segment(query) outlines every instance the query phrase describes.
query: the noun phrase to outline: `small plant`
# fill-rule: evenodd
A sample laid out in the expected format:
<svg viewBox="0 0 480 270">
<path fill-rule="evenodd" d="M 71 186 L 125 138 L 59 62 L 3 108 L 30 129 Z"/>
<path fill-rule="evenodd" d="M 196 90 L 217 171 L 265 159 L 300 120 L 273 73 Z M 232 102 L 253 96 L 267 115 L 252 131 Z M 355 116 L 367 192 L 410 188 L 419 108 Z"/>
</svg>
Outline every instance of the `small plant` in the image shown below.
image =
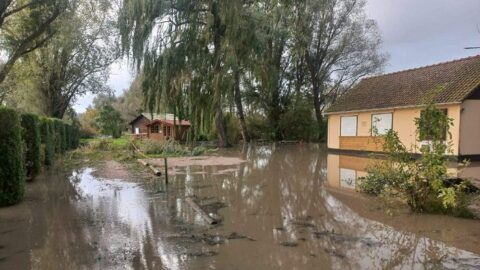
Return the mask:
<svg viewBox="0 0 480 270">
<path fill-rule="evenodd" d="M 192 156 L 199 156 L 204 154 L 207 150 L 205 147 L 201 146 L 196 146 L 198 147 L 193 148 L 192 153 L 191 151 Z"/>
<path fill-rule="evenodd" d="M 464 205 L 464 183 L 455 184 L 447 187 L 443 182 L 448 178 L 447 169 L 447 154 L 451 153 L 451 136 L 449 129 L 452 125 L 452 121 L 444 112 L 430 103 L 416 120 L 415 118 L 418 134 L 417 142 L 424 142 L 423 147 L 418 148 L 422 156 L 416 159 L 408 152 L 407 148 L 400 140 L 397 132 L 390 130 L 384 137 L 383 149 L 387 155 L 386 160 L 368 168 L 369 175 L 360 181 L 359 188 L 363 192 L 376 195 L 382 194 L 388 196 L 393 193 L 400 196 L 414 212 L 432 211 L 432 205 L 441 205 L 444 210 L 458 211 L 458 207 Z"/>
</svg>

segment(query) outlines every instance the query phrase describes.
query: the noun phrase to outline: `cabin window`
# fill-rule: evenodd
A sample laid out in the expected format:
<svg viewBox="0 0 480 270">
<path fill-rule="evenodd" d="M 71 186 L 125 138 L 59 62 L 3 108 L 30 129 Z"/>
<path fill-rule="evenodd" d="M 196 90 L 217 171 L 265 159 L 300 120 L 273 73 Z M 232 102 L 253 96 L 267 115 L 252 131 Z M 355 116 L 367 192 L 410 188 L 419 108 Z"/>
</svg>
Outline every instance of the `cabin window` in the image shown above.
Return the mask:
<svg viewBox="0 0 480 270">
<path fill-rule="evenodd" d="M 347 117 L 341 117 L 341 136 L 357 136 L 357 116 L 349 116 Z"/>
<path fill-rule="evenodd" d="M 435 134 L 436 132 L 433 128 L 433 127 L 430 123 L 422 121 L 420 121 L 419 126 L 420 124 L 419 131 L 419 137 L 421 141 L 431 141 L 435 138 Z M 447 126 L 442 127 L 442 128 L 440 140 L 441 140 L 445 141 L 447 137 Z M 448 111 L 449 110 L 445 109 L 440 110 L 446 115 L 448 115 Z M 420 118 L 424 118 L 421 116 L 425 113 L 422 109 Z"/>
<path fill-rule="evenodd" d="M 159 133 L 159 126 L 157 125 L 153 125 L 149 128 L 151 128 L 151 133 Z"/>
<path fill-rule="evenodd" d="M 169 135 L 167 133 L 167 128 L 164 124 L 163 128 L 163 132 L 164 136 L 165 136 Z"/>
<path fill-rule="evenodd" d="M 372 117 L 372 134 L 375 135 L 385 135 L 389 132 L 388 131 L 392 129 L 393 121 L 392 113 L 386 113 L 382 114 L 373 114 Z"/>
</svg>

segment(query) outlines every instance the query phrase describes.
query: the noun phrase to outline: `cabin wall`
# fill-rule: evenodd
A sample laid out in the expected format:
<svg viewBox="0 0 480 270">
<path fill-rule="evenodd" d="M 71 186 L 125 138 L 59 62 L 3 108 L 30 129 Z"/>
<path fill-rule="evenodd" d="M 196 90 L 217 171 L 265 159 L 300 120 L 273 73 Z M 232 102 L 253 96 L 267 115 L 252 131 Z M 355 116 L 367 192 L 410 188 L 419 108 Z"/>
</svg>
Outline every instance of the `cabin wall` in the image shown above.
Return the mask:
<svg viewBox="0 0 480 270">
<path fill-rule="evenodd" d="M 135 132 L 135 128 L 139 128 L 139 132 L 145 134 L 146 134 L 149 132 L 147 124 L 149 123 L 149 120 L 144 117 L 142 117 L 138 119 L 131 125 L 131 131 L 133 135 Z"/>
<path fill-rule="evenodd" d="M 460 155 L 480 155 L 480 100 L 466 100 L 462 105 L 461 117 L 460 134 Z"/>
<path fill-rule="evenodd" d="M 382 141 L 377 137 L 371 135 L 372 123 L 372 114 L 392 113 L 392 126 L 393 130 L 397 131 L 400 139 L 405 146 L 412 152 L 418 152 L 420 144 L 416 142 L 416 133 L 415 118 L 419 118 L 422 108 L 410 108 L 408 109 L 395 109 L 353 113 L 345 114 L 332 114 L 328 116 L 329 125 L 328 126 L 328 148 L 335 149 L 361 151 L 371 151 L 380 152 L 382 149 L 381 145 Z M 450 130 L 452 137 L 452 145 L 453 155 L 459 155 L 460 117 L 461 106 L 458 103 L 453 105 L 439 106 L 439 108 L 446 108 L 448 111 L 448 116 L 453 119 L 453 126 Z M 340 137 L 341 116 L 357 116 L 357 136 Z"/>
</svg>

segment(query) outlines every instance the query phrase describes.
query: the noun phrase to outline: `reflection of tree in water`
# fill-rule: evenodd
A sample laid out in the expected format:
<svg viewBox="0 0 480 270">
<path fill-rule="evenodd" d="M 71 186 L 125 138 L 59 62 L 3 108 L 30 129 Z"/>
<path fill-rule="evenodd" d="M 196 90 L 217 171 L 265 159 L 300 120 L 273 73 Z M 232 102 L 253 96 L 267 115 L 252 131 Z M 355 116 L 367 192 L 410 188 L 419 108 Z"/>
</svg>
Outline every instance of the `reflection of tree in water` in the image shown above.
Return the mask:
<svg viewBox="0 0 480 270">
<path fill-rule="evenodd" d="M 326 178 L 326 150 L 316 145 L 295 145 L 293 146 L 254 146 L 245 151 L 248 163 L 240 165 L 237 173 L 230 175 L 194 175 L 194 182 L 198 180 L 205 185 L 209 184 L 214 186 L 204 189 L 195 189 L 194 193 L 204 197 L 212 196 L 227 203 L 229 207 L 223 213 L 228 216 L 225 221 L 236 228 L 241 228 L 246 233 L 261 235 L 262 241 L 270 241 L 278 245 L 282 242 L 301 242 L 300 246 L 289 250 L 288 255 L 276 249 L 262 259 L 264 263 L 281 267 L 288 265 L 302 266 L 312 260 L 309 253 L 314 253 L 324 266 L 337 269 L 370 267 L 376 269 L 428 267 L 429 268 L 450 264 L 458 265 L 451 260 L 456 257 L 469 258 L 470 254 L 429 239 L 397 231 L 380 223 L 364 219 L 323 189 L 323 182 Z"/>
</svg>

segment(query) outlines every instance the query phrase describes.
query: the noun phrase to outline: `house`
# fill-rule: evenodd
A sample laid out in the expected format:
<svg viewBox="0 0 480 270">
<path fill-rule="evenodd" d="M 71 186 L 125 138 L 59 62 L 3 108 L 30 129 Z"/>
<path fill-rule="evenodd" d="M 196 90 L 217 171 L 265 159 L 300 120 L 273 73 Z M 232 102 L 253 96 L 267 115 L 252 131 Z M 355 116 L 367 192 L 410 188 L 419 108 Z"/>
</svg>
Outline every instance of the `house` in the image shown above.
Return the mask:
<svg viewBox="0 0 480 270">
<path fill-rule="evenodd" d="M 181 141 L 186 140 L 187 132 L 191 125 L 190 121 L 184 120 L 180 120 L 172 114 L 164 114 L 142 113 L 129 123 L 130 128 L 129 128 L 131 135 L 142 138 L 147 138 L 155 140 L 167 140 L 172 139 Z M 177 132 L 175 132 L 175 125 L 177 129 Z"/>
<path fill-rule="evenodd" d="M 452 145 L 453 155 L 465 158 L 476 159 L 480 158 L 480 55 L 443 63 L 367 78 L 363 80 L 337 100 L 326 112 L 328 119 L 328 148 L 337 150 L 382 152 L 382 137 L 372 135 L 372 130 L 378 131 L 378 135 L 382 135 L 391 129 L 395 130 L 403 144 L 414 151 L 426 142 L 417 142 L 417 133 L 414 119 L 419 117 L 428 97 L 453 120 L 453 125 L 450 129 L 452 136 Z"/>
</svg>

